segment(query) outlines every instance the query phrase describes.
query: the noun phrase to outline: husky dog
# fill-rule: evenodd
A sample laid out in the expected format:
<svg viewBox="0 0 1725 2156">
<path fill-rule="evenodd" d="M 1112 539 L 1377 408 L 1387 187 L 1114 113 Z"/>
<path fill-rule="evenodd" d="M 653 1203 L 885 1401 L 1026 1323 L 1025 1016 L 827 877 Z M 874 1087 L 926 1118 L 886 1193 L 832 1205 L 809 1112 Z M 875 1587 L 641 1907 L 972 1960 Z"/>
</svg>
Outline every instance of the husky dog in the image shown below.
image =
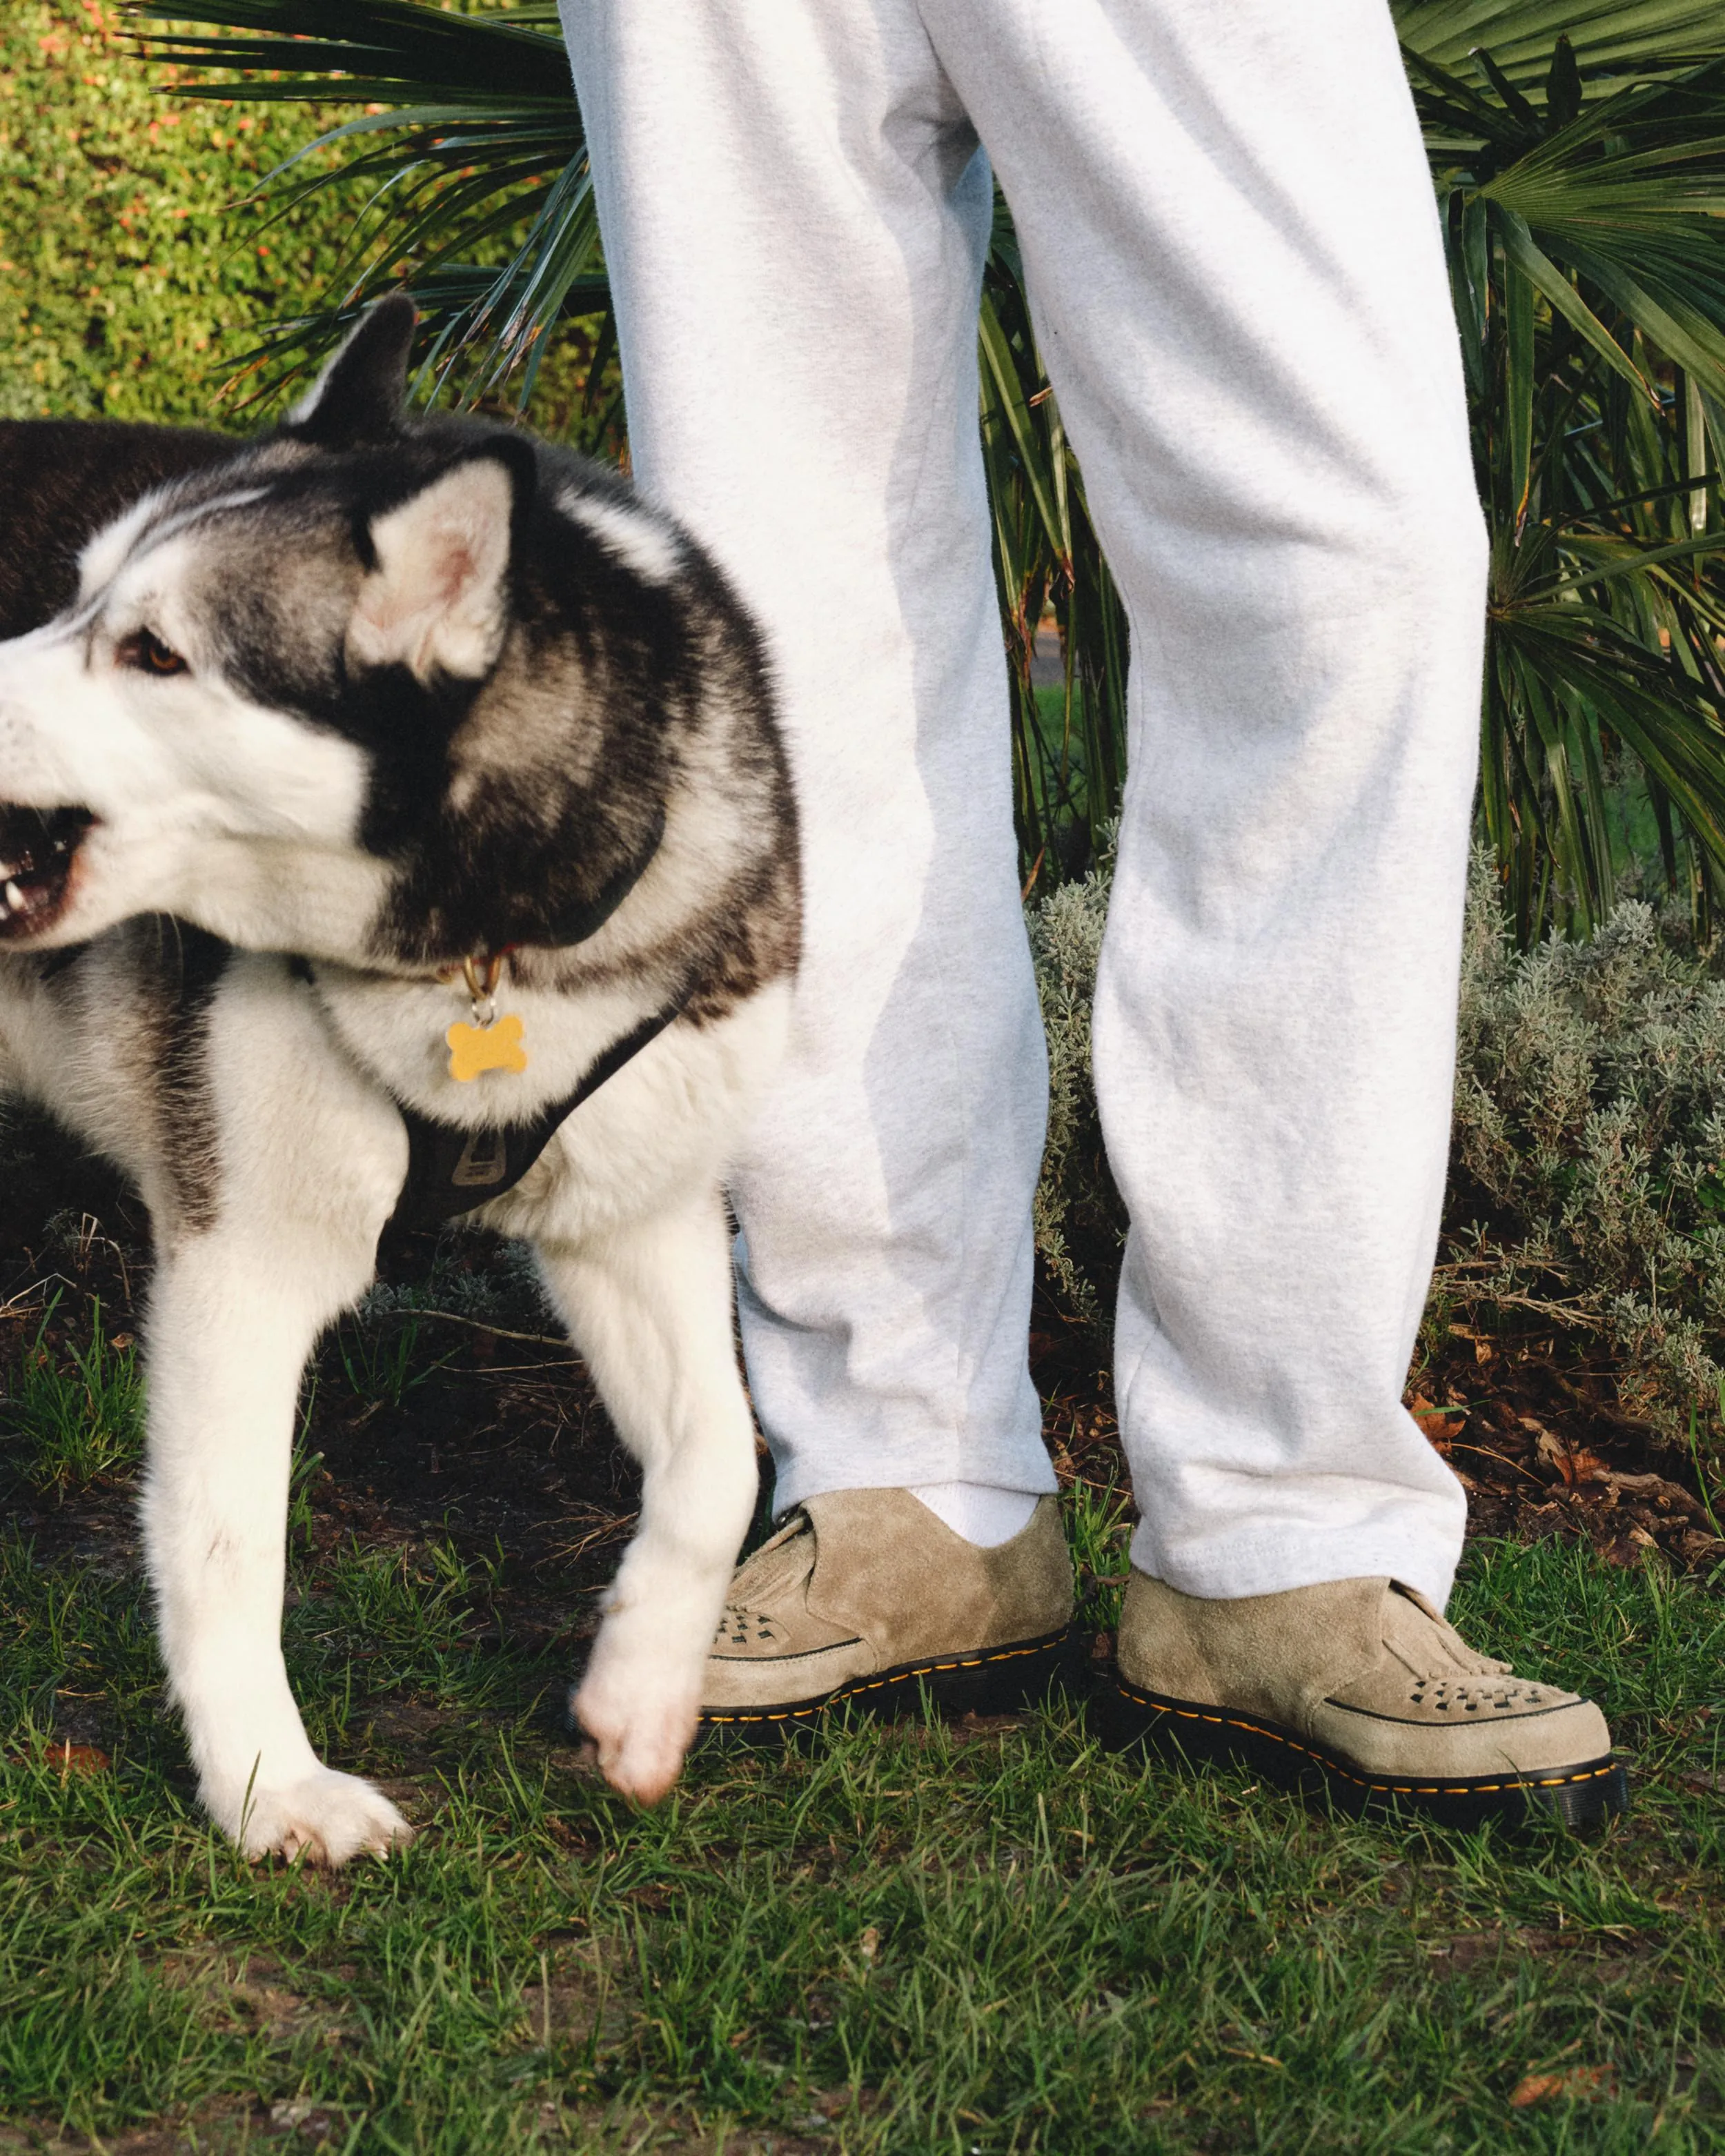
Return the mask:
<svg viewBox="0 0 1725 2156">
<path fill-rule="evenodd" d="M 612 1783 L 644 1802 L 668 1789 L 696 1726 L 700 1677 L 755 1491 L 752 1424 L 733 1354 L 722 1172 L 782 1048 L 800 937 L 793 798 L 758 637 L 742 606 L 695 544 L 611 475 L 503 426 L 401 416 L 413 309 L 400 295 L 376 306 L 282 427 L 251 444 L 137 432 L 136 501 L 70 555 L 29 507 L 76 514 L 65 480 L 11 484 L 0 603 L 54 617 L 0 644 L 0 1087 L 31 1096 L 136 1178 L 154 1228 L 143 1532 L 165 1662 L 209 1812 L 248 1854 L 301 1852 L 333 1864 L 403 1840 L 408 1827 L 380 1793 L 314 1755 L 288 1685 L 279 1641 L 291 1435 L 301 1370 L 319 1331 L 365 1291 L 387 1221 L 461 1212 L 535 1245 L 541 1275 L 644 1475 L 641 1512 L 574 1705 Z M 85 494 L 100 519 L 125 498 L 125 443 L 91 451 Z"/>
</svg>

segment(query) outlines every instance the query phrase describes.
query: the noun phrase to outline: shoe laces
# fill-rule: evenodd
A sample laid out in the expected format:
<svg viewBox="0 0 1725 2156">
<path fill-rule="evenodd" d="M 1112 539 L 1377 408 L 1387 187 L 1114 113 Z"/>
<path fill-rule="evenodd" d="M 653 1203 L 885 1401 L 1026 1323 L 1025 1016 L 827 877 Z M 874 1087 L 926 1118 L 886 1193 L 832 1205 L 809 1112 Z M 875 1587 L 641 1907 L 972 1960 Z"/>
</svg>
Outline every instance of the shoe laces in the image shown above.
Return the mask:
<svg viewBox="0 0 1725 2156">
<path fill-rule="evenodd" d="M 1417 1678 L 1409 1697 L 1414 1706 L 1456 1717 L 1502 1712 L 1522 1712 L 1547 1704 L 1548 1692 L 1540 1686 L 1517 1680 L 1496 1686 L 1457 1682 L 1440 1676 Z"/>
</svg>

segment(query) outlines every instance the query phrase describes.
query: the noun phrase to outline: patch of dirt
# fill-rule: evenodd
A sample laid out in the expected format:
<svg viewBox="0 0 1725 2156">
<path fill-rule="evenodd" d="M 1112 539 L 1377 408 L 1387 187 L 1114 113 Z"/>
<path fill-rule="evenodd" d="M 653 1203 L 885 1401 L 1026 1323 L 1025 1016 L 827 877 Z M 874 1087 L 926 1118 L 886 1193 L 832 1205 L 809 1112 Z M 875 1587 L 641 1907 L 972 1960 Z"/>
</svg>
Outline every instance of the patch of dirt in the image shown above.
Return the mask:
<svg viewBox="0 0 1725 2156">
<path fill-rule="evenodd" d="M 1589 1981 L 1602 1984 L 1615 1979 L 1659 1953 L 1665 1943 L 1657 1933 L 1625 1929 L 1592 1932 L 1535 1927 L 1496 1927 L 1426 1943 L 1425 1949 L 1437 1973 L 1463 1973 L 1523 1955 L 1584 1965 Z"/>
<path fill-rule="evenodd" d="M 0 2123 L 0 2156 L 239 2156 L 239 2152 L 283 2146 L 280 2134 L 270 2132 L 270 2115 L 262 2105 L 244 2098 L 220 2098 L 202 2104 L 177 2121 L 159 2122 L 96 2139 L 64 2133 L 49 2123 Z M 327 2132 L 319 2139 L 308 2138 L 290 2144 L 296 2156 L 319 2156 L 320 2150 L 340 2148 L 346 2134 Z M 324 2114 L 325 2126 L 332 2129 L 335 2123 Z"/>
<path fill-rule="evenodd" d="M 587 2053 L 614 2048 L 627 2035 L 639 1995 L 637 1973 L 619 1948 L 608 1952 L 594 1940 L 584 1938 L 550 1945 L 545 1953 L 542 1981 L 523 1986 L 521 2018 L 517 2034 L 522 2044 L 554 2056 L 568 2050 Z"/>
<path fill-rule="evenodd" d="M 1725 1546 L 1692 1458 L 1670 1445 L 1652 1426 L 1624 1413 L 1612 1373 L 1592 1368 L 1569 1342 L 1539 1332 L 1492 1336 L 1453 1324 L 1440 1352 L 1410 1384 L 1407 1404 L 1469 1493 L 1469 1533 L 1530 1541 L 1550 1536 L 1590 1543 L 1610 1563 L 1634 1567 L 1656 1551 L 1678 1568 L 1707 1575 L 1725 1565 Z"/>
<path fill-rule="evenodd" d="M 837 2145 L 826 2131 L 832 2116 L 812 2104 L 808 2125 L 800 2132 L 726 2125 L 710 2128 L 694 2122 L 673 2105 L 630 2106 L 626 2109 L 586 2107 L 567 2111 L 549 2102 L 542 2108 L 540 2125 L 547 2135 L 562 2138 L 592 2156 L 829 2156 Z M 819 2138 L 808 2138 L 811 2129 Z"/>
</svg>

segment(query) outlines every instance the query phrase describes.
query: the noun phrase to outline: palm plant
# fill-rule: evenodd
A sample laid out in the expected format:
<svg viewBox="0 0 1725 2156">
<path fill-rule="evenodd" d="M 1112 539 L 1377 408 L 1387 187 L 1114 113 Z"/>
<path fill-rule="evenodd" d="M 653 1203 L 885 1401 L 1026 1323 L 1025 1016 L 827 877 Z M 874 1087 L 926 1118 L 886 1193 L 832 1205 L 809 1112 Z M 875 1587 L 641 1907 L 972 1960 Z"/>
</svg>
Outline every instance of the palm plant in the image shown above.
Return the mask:
<svg viewBox="0 0 1725 2156">
<path fill-rule="evenodd" d="M 1470 394 L 1477 479 L 1491 531 L 1492 559 L 1482 732 L 1481 823 L 1501 863 L 1510 911 L 1524 942 L 1550 924 L 1586 932 L 1610 904 L 1637 814 L 1650 821 L 1669 882 L 1686 881 L 1703 926 L 1725 881 L 1725 608 L 1717 466 L 1725 422 L 1725 59 L 1673 59 L 1676 40 L 1725 44 L 1717 18 L 1686 3 L 1615 10 L 1432 0 L 1404 12 L 1404 49 L 1437 183 Z M 1575 32 L 1548 44 L 1534 28 L 1567 18 Z"/>
<path fill-rule="evenodd" d="M 1725 528 L 1718 481 L 1725 429 L 1725 23 L 1709 0 L 1393 0 L 1440 198 L 1468 380 L 1478 481 L 1493 537 L 1480 818 L 1502 866 L 1507 905 L 1521 939 L 1590 928 L 1612 901 L 1626 860 L 1642 852 L 1688 894 L 1703 927 L 1725 892 Z M 342 289 L 272 331 L 250 360 L 270 382 L 325 349 L 374 291 L 407 275 L 429 320 L 423 393 L 469 403 L 512 390 L 525 408 L 549 341 L 570 316 L 596 317 L 588 405 L 593 414 L 611 331 L 583 137 L 549 0 L 521 0 L 505 14 L 452 13 L 424 0 L 139 0 L 135 13 L 175 21 L 153 56 L 223 73 L 203 95 L 356 103 L 368 108 L 321 138 L 341 153 L 339 168 L 273 176 L 280 206 L 337 181 L 366 190 Z M 981 321 L 982 413 L 1000 606 L 1012 665 L 1017 814 L 1028 888 L 1081 868 L 1117 806 L 1123 762 L 1126 624 L 1036 348 L 1010 216 L 999 203 Z M 1051 615 L 1059 632 L 1063 684 L 1038 693 L 1030 675 L 1038 628 Z"/>
</svg>

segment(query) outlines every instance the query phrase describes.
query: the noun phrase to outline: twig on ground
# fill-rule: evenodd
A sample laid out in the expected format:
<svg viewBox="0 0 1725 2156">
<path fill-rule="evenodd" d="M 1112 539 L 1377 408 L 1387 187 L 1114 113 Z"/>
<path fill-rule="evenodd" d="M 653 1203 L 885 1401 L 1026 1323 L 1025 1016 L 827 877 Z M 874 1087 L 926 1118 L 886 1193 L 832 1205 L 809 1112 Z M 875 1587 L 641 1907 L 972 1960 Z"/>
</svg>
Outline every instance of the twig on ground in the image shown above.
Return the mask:
<svg viewBox="0 0 1725 2156">
<path fill-rule="evenodd" d="M 633 1526 L 639 1514 L 632 1512 L 625 1516 L 603 1521 L 576 1543 L 547 1553 L 536 1567 L 536 1571 L 559 1560 L 571 1562 L 592 1546 L 613 1539 Z"/>
<path fill-rule="evenodd" d="M 439 1319 L 490 1333 L 495 1337 L 559 1348 L 573 1356 L 572 1346 L 567 1337 L 547 1336 L 514 1330 L 462 1314 L 414 1306 L 405 1306 L 391 1314 L 405 1317 Z"/>
<path fill-rule="evenodd" d="M 1496 1460 L 1532 1481 L 1541 1489 L 1549 1487 L 1523 1465 L 1490 1448 L 1451 1440 L 1450 1450 L 1471 1453 Z"/>
<path fill-rule="evenodd" d="M 18 1292 L 0 1306 L 0 1320 L 18 1319 L 41 1314 L 41 1305 L 31 1306 L 28 1298 L 46 1292 L 54 1283 L 77 1292 L 80 1291 L 77 1283 L 55 1272 L 45 1276 Z"/>
<path fill-rule="evenodd" d="M 1573 1327 L 1585 1327 L 1598 1322 L 1585 1308 L 1582 1298 L 1566 1303 L 1558 1303 L 1511 1291 L 1498 1292 L 1486 1289 L 1479 1298 L 1499 1306 L 1524 1308 Z"/>
</svg>

